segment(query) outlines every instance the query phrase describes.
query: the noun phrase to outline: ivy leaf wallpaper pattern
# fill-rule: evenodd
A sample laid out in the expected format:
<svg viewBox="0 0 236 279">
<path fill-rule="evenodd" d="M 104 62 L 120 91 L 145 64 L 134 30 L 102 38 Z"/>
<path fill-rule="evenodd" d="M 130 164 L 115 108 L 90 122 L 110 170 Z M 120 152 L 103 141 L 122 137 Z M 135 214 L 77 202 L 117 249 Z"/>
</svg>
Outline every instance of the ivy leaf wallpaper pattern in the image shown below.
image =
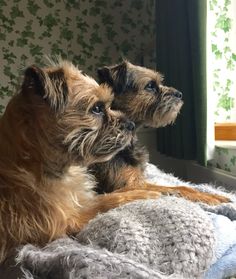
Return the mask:
<svg viewBox="0 0 236 279">
<path fill-rule="evenodd" d="M 0 113 L 2 113 L 11 95 L 15 93 L 16 89 L 20 82 L 20 77 L 25 66 L 33 64 L 43 65 L 45 61 L 45 55 L 53 56 L 58 55 L 73 61 L 84 71 L 90 75 L 95 76 L 96 68 L 103 65 L 116 63 L 124 57 L 130 60 L 134 63 L 143 64 L 148 67 L 155 68 L 155 24 L 154 26 L 155 17 L 154 0 L 59 0 L 44 0 L 40 1 L 26 0 L 0 0 L 0 44 L 1 48 L 0 57 L 1 64 L 0 87 Z"/>
</svg>

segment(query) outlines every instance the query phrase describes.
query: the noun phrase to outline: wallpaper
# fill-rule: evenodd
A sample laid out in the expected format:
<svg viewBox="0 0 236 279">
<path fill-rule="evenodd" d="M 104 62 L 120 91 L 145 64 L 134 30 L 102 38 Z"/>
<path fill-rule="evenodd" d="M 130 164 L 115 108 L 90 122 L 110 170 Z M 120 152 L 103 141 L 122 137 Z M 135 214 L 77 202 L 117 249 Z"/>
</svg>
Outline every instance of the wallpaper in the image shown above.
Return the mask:
<svg viewBox="0 0 236 279">
<path fill-rule="evenodd" d="M 39 1 L 29 0 L 0 0 L 0 44 L 1 48 L 0 57 L 1 64 L 0 71 L 0 113 L 2 113 L 11 95 L 15 93 L 17 87 L 19 86 L 20 78 L 25 67 L 34 63 L 42 66 L 45 62 L 45 55 L 59 55 L 72 61 L 88 74 L 95 76 L 96 68 L 102 65 L 116 63 L 123 57 L 127 58 L 132 62 L 149 67 L 155 68 L 155 60 L 154 56 L 155 52 L 155 36 L 154 23 L 155 17 L 154 0 L 57 0 L 43 0 Z"/>
</svg>

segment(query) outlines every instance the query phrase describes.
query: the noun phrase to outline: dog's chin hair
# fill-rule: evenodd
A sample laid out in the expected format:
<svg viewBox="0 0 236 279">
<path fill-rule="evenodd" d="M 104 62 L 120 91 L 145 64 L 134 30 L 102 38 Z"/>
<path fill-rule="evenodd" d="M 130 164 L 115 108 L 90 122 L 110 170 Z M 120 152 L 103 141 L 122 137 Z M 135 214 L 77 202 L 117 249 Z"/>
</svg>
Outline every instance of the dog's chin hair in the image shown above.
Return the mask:
<svg viewBox="0 0 236 279">
<path fill-rule="evenodd" d="M 68 149 L 71 154 L 75 154 L 75 157 L 80 157 L 84 158 L 87 163 L 87 161 L 98 162 L 104 162 L 109 160 L 128 145 L 131 143 L 132 135 L 128 135 L 127 133 L 120 131 L 117 136 L 113 136 L 102 138 L 99 137 L 99 130 L 92 130 L 89 132 L 85 132 L 83 133 L 79 132 L 71 134 L 65 139 L 64 143 L 67 144 L 69 143 L 69 147 Z M 99 146 L 96 146 L 96 150 L 95 154 L 91 160 L 90 156 L 91 152 L 97 141 L 99 141 Z M 102 133 L 108 135 L 106 134 L 112 135 L 113 131 L 109 133 Z"/>
<path fill-rule="evenodd" d="M 130 142 L 126 144 L 122 144 L 124 145 L 122 146 L 115 151 L 111 154 L 107 155 L 108 156 L 102 159 L 104 160 L 100 162 L 105 162 L 111 160 L 112 158 L 126 147 L 130 145 L 131 144 L 131 140 Z"/>
<path fill-rule="evenodd" d="M 88 150 L 91 150 L 94 143 L 98 138 L 98 135 L 99 131 L 97 130 L 91 130 L 89 133 L 87 130 L 83 132 L 82 133 L 79 129 L 78 131 L 74 131 L 74 132 L 68 135 L 64 141 L 64 144 L 69 146 L 68 149 L 69 153 L 78 155 L 81 157 L 86 157 L 86 155 L 88 152 Z"/>
<path fill-rule="evenodd" d="M 109 161 L 121 150 L 124 148 L 120 148 L 122 149 L 115 151 L 117 152 L 113 152 L 112 154 L 107 155 L 103 157 L 90 159 L 88 163 L 88 165 L 96 163 L 101 163 Z"/>
<path fill-rule="evenodd" d="M 106 159 L 102 158 L 103 162 L 109 160 L 126 147 L 131 144 L 131 143 L 133 136 L 125 133 L 119 133 L 117 137 L 109 138 L 104 139 L 104 141 L 101 141 L 100 148 L 101 149 L 97 148 L 97 153 L 104 154 L 105 156 L 105 158 L 109 158 L 110 159 Z"/>
<path fill-rule="evenodd" d="M 128 142 L 127 142 L 124 144 L 119 148 L 118 148 L 114 151 L 109 154 L 99 157 L 91 158 L 87 159 L 86 164 L 87 165 L 93 164 L 96 163 L 101 163 L 109 161 L 117 154 L 121 151 L 126 147 L 130 145 L 131 144 L 131 140 Z"/>
<path fill-rule="evenodd" d="M 161 117 L 160 115 L 160 111 L 157 109 L 158 110 L 154 113 L 152 121 L 149 122 L 148 125 L 149 126 L 154 128 L 165 127 L 165 126 L 174 124 L 175 121 L 177 117 L 180 112 L 181 106 L 182 108 L 182 103 L 179 103 L 175 105 L 177 106 L 171 106 L 170 109 L 165 110 L 161 113 Z"/>
</svg>

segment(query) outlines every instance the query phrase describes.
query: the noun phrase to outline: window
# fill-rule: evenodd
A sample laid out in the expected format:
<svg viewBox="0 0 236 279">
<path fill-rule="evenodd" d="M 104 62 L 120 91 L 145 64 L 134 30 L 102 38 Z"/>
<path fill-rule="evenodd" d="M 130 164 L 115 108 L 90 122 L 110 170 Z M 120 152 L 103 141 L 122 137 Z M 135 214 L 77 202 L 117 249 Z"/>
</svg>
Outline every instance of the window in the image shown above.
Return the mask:
<svg viewBox="0 0 236 279">
<path fill-rule="evenodd" d="M 208 13 L 208 77 L 210 85 L 208 86 L 208 90 L 210 90 L 210 94 L 211 110 L 214 106 L 215 137 L 216 140 L 236 140 L 236 1 L 228 0 L 209 0 Z"/>
<path fill-rule="evenodd" d="M 207 69 L 208 91 L 208 160 L 208 165 L 214 167 L 221 169 L 228 172 L 232 175 L 236 176 L 236 0 L 208 0 L 207 37 Z M 214 133 L 215 137 L 213 138 Z"/>
</svg>

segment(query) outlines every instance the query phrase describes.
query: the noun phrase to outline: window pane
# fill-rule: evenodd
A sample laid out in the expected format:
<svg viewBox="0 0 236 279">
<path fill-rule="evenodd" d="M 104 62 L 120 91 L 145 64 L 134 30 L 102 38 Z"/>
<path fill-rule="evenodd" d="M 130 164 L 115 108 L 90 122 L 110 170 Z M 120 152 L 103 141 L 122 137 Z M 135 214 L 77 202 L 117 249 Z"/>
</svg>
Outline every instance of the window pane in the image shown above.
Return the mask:
<svg viewBox="0 0 236 279">
<path fill-rule="evenodd" d="M 236 122 L 236 1 L 228 0 L 209 0 L 208 11 L 208 39 L 207 37 L 208 45 L 208 79 L 210 83 L 208 87 L 210 100 L 214 106 L 214 120 L 216 123 L 229 122 Z"/>
</svg>

